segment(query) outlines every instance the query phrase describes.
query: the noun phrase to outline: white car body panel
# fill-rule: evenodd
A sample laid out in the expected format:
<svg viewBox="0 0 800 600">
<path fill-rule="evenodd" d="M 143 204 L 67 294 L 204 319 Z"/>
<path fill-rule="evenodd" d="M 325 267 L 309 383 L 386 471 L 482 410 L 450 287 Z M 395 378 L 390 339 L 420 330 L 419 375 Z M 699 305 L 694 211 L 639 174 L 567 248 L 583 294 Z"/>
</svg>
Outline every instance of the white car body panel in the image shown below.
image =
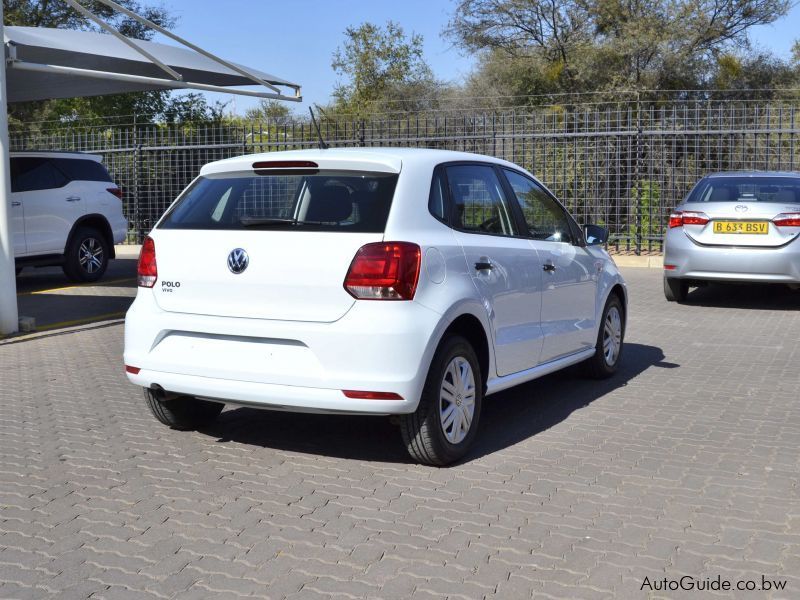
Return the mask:
<svg viewBox="0 0 800 600">
<path fill-rule="evenodd" d="M 11 224 L 12 247 L 15 256 L 24 256 L 27 252 L 27 248 L 25 234 L 24 207 L 20 201 L 15 199 L 12 193 L 11 210 L 10 216 Z"/>
<path fill-rule="evenodd" d="M 206 177 L 251 173 L 254 161 L 309 160 L 326 169 L 400 173 L 384 234 L 283 231 L 198 231 L 154 228 L 153 232 L 159 275 L 154 289 L 140 288 L 126 318 L 124 363 L 141 371 L 126 376 L 137 385 L 236 404 L 284 410 L 370 414 L 405 414 L 416 410 L 434 352 L 453 321 L 465 317 L 481 327 L 488 341 L 487 394 L 511 387 L 592 356 L 602 310 L 614 286 L 626 287 L 612 260 L 599 246 L 551 249 L 544 242 L 456 232 L 427 211 L 433 171 L 437 164 L 465 160 L 499 164 L 522 170 L 502 160 L 457 152 L 386 148 L 295 151 L 238 157 L 205 165 L 200 175 Z M 418 285 L 413 301 L 354 300 L 343 288 L 345 276 L 358 247 L 373 241 L 404 241 L 419 244 L 422 258 Z M 248 278 L 229 273 L 225 259 L 233 248 L 245 248 L 251 258 Z M 479 283 L 473 267 L 475 256 L 490 254 L 498 267 L 494 282 Z M 372 390 L 397 393 L 403 400 L 365 400 L 346 398 L 341 390 Z M 547 282 L 541 265 L 544 252 L 560 263 L 561 275 Z M 550 327 L 553 360 L 542 360 L 542 349 L 547 340 L 543 326 Z"/>
<path fill-rule="evenodd" d="M 91 194 L 97 193 L 95 189 L 98 185 L 88 182 L 73 181 L 60 188 L 12 193 L 12 200 L 21 202 L 25 212 L 25 230 L 27 250 L 28 255 L 57 253 L 63 252 L 74 223 L 86 214 L 86 202 L 84 198 Z M 109 184 L 105 184 L 104 190 Z"/>
<path fill-rule="evenodd" d="M 98 216 L 107 222 L 111 230 L 111 242 L 115 244 L 123 242 L 127 235 L 128 222 L 123 213 L 121 200 L 107 191 L 117 185 L 110 181 L 93 181 L 73 180 L 60 187 L 12 193 L 12 233 L 14 237 L 14 250 L 16 258 L 33 258 L 44 255 L 54 255 L 64 253 L 71 233 L 82 218 L 90 216 Z M 98 155 L 67 152 L 11 152 L 11 158 L 31 157 L 101 161 Z"/>
</svg>

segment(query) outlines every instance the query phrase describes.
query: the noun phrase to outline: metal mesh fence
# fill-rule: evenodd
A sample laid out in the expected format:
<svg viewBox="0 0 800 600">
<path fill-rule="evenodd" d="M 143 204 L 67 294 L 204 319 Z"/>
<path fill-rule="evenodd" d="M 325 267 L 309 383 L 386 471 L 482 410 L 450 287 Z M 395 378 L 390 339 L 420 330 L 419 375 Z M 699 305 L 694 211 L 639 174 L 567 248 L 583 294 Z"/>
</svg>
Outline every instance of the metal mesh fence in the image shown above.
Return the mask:
<svg viewBox="0 0 800 600">
<path fill-rule="evenodd" d="M 796 170 L 800 161 L 799 127 L 800 102 L 771 102 L 741 101 L 649 103 L 633 101 L 616 103 L 561 105 L 491 112 L 437 111 L 412 116 L 378 115 L 362 121 L 344 117 L 322 118 L 322 135 L 331 146 L 407 146 L 461 150 L 500 157 L 519 164 L 534 173 L 563 201 L 579 221 L 604 225 L 611 230 L 613 246 L 622 251 L 658 252 L 669 212 L 701 177 L 710 172 L 729 170 Z M 12 149 L 51 149 L 88 151 L 101 154 L 113 177 L 125 190 L 125 213 L 131 224 L 130 242 L 140 242 L 146 232 L 205 163 L 242 154 L 317 147 L 316 131 L 307 119 L 276 120 L 196 125 L 112 125 L 92 123 L 33 123 L 12 131 Z"/>
</svg>

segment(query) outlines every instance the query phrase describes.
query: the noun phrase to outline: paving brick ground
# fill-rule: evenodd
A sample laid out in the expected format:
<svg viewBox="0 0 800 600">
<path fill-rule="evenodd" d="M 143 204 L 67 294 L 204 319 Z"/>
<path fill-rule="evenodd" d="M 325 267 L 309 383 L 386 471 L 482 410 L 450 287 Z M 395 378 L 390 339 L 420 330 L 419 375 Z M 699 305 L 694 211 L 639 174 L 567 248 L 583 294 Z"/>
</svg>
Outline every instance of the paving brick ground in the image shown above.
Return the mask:
<svg viewBox="0 0 800 600">
<path fill-rule="evenodd" d="M 612 381 L 597 383 L 559 374 L 488 399 L 478 447 L 464 464 L 444 470 L 409 463 L 393 426 L 385 419 L 298 415 L 239 409 L 226 411 L 210 430 L 184 434 L 161 427 L 147 412 L 138 390 L 126 382 L 121 369 L 122 329 L 120 325 L 0 346 L 0 598 L 235 598 L 241 596 L 280 598 L 625 598 L 674 597 L 676 593 L 641 590 L 642 582 L 684 577 L 761 581 L 761 577 L 787 580 L 785 591 L 724 593 L 745 598 L 800 598 L 800 494 L 798 488 L 800 433 L 800 292 L 771 288 L 699 289 L 690 306 L 665 303 L 658 270 L 628 269 L 632 306 L 623 371 Z"/>
</svg>

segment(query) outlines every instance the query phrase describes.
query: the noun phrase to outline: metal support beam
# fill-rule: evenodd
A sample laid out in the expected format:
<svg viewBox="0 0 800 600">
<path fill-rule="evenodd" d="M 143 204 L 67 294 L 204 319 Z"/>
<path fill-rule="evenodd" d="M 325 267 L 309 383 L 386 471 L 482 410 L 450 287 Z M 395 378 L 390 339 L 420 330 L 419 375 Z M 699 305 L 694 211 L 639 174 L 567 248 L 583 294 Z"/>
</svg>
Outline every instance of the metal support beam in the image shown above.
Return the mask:
<svg viewBox="0 0 800 600">
<path fill-rule="evenodd" d="M 11 227 L 11 201 L 10 178 L 9 141 L 7 107 L 5 43 L 0 68 L 0 335 L 15 333 L 18 329 L 18 314 L 16 292 L 15 258 Z M 0 39 L 3 39 L 3 3 L 0 3 Z"/>
<path fill-rule="evenodd" d="M 179 73 L 156 58 L 148 52 L 140 47 L 130 39 L 120 33 L 110 25 L 98 17 L 74 0 L 63 0 L 75 10 L 88 19 L 94 22 L 109 33 L 149 60 L 176 80 L 179 81 L 183 80 L 183 76 Z"/>
<path fill-rule="evenodd" d="M 194 89 L 206 91 L 240 95 L 296 102 L 302 102 L 302 96 L 286 96 L 269 92 L 259 92 L 250 90 L 234 89 L 223 86 L 171 80 L 135 75 L 85 69 L 55 65 L 32 63 L 21 61 L 15 61 L 8 64 L 9 68 L 45 73 L 58 73 L 90 78 L 152 85 L 172 89 Z"/>
<path fill-rule="evenodd" d="M 238 65 L 225 60 L 201 48 L 182 38 L 170 31 L 124 7 L 111 0 L 96 0 L 99 2 L 114 9 L 144 25 L 212 60 L 219 64 L 228 68 L 260 85 L 267 87 L 277 93 L 281 91 L 269 82 L 261 78 Z M 292 86 L 288 86 L 295 89 L 295 95 L 299 96 L 299 88 Z"/>
</svg>

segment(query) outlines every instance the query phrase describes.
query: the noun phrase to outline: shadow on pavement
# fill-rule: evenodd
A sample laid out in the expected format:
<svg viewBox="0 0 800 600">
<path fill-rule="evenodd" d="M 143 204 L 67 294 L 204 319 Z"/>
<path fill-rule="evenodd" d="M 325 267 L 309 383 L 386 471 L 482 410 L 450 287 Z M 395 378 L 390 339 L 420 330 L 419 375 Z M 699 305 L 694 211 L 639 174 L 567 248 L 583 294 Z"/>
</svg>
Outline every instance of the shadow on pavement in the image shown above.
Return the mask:
<svg viewBox="0 0 800 600">
<path fill-rule="evenodd" d="M 612 379 L 599 381 L 581 378 L 578 368 L 572 368 L 485 398 L 479 433 L 475 445 L 465 460 L 469 461 L 518 443 L 565 420 L 570 414 L 618 388 L 650 367 L 676 368 L 680 365 L 664 363 L 661 349 L 647 345 L 625 343 L 622 368 Z M 412 462 L 403 446 L 399 429 L 384 417 L 321 415 L 268 411 L 246 408 L 224 411 L 215 424 L 200 431 L 216 438 L 222 443 L 230 441 L 281 450 L 360 460 L 407 463 Z"/>
<path fill-rule="evenodd" d="M 136 293 L 136 259 L 117 259 L 111 261 L 103 278 L 95 283 L 74 283 L 69 281 L 59 267 L 27 268 L 17 278 L 17 302 L 20 316 L 35 318 L 36 332 L 121 318 L 129 307 Z"/>
<path fill-rule="evenodd" d="M 746 284 L 724 283 L 709 283 L 708 285 L 690 290 L 685 304 L 716 308 L 729 308 L 763 310 L 800 310 L 800 290 L 794 290 L 785 285 L 779 284 Z"/>
</svg>

